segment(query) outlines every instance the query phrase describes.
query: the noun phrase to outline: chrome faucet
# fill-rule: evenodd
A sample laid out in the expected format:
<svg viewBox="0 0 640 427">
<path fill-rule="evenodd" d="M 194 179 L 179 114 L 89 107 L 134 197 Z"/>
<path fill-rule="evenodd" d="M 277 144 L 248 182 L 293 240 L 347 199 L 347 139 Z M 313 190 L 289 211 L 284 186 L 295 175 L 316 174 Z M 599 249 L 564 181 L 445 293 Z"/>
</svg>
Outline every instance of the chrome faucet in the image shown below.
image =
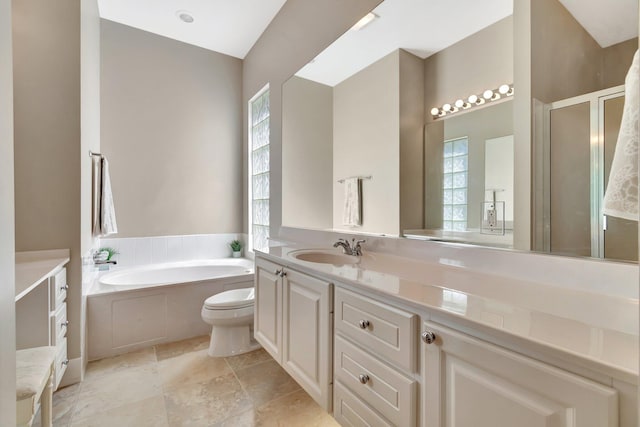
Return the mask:
<svg viewBox="0 0 640 427">
<path fill-rule="evenodd" d="M 366 242 L 366 240 L 357 240 L 353 238 L 350 244 L 347 239 L 340 239 L 332 246 L 335 248 L 342 247 L 343 253 L 347 255 L 362 256 L 362 251 L 361 244 Z"/>
</svg>

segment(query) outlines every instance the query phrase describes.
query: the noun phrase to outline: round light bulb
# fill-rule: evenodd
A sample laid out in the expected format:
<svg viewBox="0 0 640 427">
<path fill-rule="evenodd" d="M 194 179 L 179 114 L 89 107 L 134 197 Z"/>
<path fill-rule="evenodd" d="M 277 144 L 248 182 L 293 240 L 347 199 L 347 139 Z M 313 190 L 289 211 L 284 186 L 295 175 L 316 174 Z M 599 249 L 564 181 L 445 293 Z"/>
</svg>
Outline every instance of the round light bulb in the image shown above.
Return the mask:
<svg viewBox="0 0 640 427">
<path fill-rule="evenodd" d="M 458 99 L 457 101 L 456 99 L 455 106 L 458 108 L 463 108 L 465 104 L 465 103 L 462 99 Z"/>
<path fill-rule="evenodd" d="M 468 97 L 468 102 L 472 104 L 476 104 L 478 101 L 478 96 L 476 95 L 472 95 Z"/>
<path fill-rule="evenodd" d="M 440 112 L 439 108 L 435 107 L 431 109 L 431 112 L 432 116 L 437 116 L 441 113 Z"/>
<path fill-rule="evenodd" d="M 483 96 L 485 99 L 490 100 L 493 96 L 494 92 L 491 90 L 486 90 L 485 92 L 484 90 Z"/>
<path fill-rule="evenodd" d="M 509 85 L 505 84 L 503 85 L 501 85 L 498 90 L 500 94 L 504 95 L 508 93 L 510 89 Z"/>
<path fill-rule="evenodd" d="M 449 104 L 444 104 L 443 106 L 443 110 L 447 112 L 451 111 L 452 110 L 452 106 Z"/>
</svg>

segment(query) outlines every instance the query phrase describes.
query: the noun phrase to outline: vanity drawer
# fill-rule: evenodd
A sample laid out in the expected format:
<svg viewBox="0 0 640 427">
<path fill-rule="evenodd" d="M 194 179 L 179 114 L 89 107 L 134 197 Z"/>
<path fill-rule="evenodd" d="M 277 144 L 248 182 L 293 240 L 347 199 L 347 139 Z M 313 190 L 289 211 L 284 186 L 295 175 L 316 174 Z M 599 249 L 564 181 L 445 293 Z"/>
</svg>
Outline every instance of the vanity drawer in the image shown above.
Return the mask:
<svg viewBox="0 0 640 427">
<path fill-rule="evenodd" d="M 417 383 L 383 363 L 340 336 L 336 335 L 335 340 L 335 380 L 342 383 L 353 393 L 395 425 L 400 426 L 416 426 L 417 388 Z"/>
<path fill-rule="evenodd" d="M 340 382 L 336 382 L 334 388 L 334 417 L 342 426 L 357 427 L 367 427 L 374 426 L 390 427 L 394 426 L 382 417 L 352 393 L 344 386 Z"/>
<path fill-rule="evenodd" d="M 65 301 L 68 287 L 67 283 L 67 279 L 66 268 L 61 268 L 63 269 L 53 276 L 51 280 L 51 284 L 53 288 L 51 291 L 51 309 L 54 310 L 56 309 Z"/>
<path fill-rule="evenodd" d="M 67 319 L 67 307 L 66 303 L 63 303 L 50 318 L 51 324 L 51 329 L 52 345 L 55 346 L 63 340 L 66 335 L 68 322 Z"/>
<path fill-rule="evenodd" d="M 68 363 L 67 354 L 67 340 L 65 336 L 57 347 L 57 351 L 55 363 L 54 368 L 54 380 L 53 387 L 54 385 L 54 390 L 57 389 L 67 368 Z"/>
<path fill-rule="evenodd" d="M 375 351 L 377 355 L 386 359 L 394 364 L 411 372 L 416 371 L 418 333 L 417 332 L 417 315 L 403 311 L 371 299 L 337 287 L 335 293 L 335 329 L 357 342 Z"/>
</svg>

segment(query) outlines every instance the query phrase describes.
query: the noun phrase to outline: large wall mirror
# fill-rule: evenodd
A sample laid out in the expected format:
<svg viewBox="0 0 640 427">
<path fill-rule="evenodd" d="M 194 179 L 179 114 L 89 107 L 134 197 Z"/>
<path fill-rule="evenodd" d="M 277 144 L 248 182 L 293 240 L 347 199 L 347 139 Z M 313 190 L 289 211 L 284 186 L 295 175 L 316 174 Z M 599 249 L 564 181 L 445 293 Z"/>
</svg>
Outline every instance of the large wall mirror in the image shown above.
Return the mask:
<svg viewBox="0 0 640 427">
<path fill-rule="evenodd" d="M 437 2 L 386 0 L 287 81 L 283 87 L 283 114 L 282 135 L 283 167 L 282 210 L 284 226 L 461 242 L 480 245 L 631 262 L 638 261 L 637 221 L 603 215 L 602 207 L 625 105 L 625 79 L 638 46 L 638 0 L 621 0 L 612 4 L 596 0 L 508 0 Z"/>
</svg>

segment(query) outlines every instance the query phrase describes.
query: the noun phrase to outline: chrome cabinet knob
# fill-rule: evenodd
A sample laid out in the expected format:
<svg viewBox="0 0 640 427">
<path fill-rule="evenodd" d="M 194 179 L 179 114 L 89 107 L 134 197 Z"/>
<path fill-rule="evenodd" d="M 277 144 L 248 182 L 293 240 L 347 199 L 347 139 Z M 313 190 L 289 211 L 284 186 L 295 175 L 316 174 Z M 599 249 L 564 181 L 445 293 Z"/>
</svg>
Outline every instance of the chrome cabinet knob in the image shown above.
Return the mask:
<svg viewBox="0 0 640 427">
<path fill-rule="evenodd" d="M 360 328 L 364 330 L 365 329 L 366 329 L 370 326 L 370 322 L 367 320 L 366 320 L 362 319 L 364 320 L 359 320 L 359 322 L 358 323 Z"/>
<path fill-rule="evenodd" d="M 280 269 L 278 269 L 273 273 L 277 276 L 281 276 L 282 270 Z"/>
<path fill-rule="evenodd" d="M 69 286 L 67 285 L 62 286 L 60 288 L 61 290 L 65 290 L 65 291 L 69 289 Z"/>
<path fill-rule="evenodd" d="M 368 375 L 364 374 L 360 374 L 359 376 L 359 380 L 361 384 L 367 384 L 370 379 Z"/>
<path fill-rule="evenodd" d="M 69 361 L 70 360 L 66 359 L 62 361 L 61 360 L 61 365 L 68 365 Z"/>
<path fill-rule="evenodd" d="M 285 277 L 287 274 L 283 269 L 280 273 L 280 277 Z"/>
<path fill-rule="evenodd" d="M 70 322 L 68 321 L 64 321 L 66 322 L 61 322 L 61 326 L 63 327 L 67 327 L 68 326 Z"/>
<path fill-rule="evenodd" d="M 436 340 L 436 336 L 434 332 L 427 330 L 421 334 L 421 337 L 424 342 L 428 344 L 432 344 Z"/>
</svg>

